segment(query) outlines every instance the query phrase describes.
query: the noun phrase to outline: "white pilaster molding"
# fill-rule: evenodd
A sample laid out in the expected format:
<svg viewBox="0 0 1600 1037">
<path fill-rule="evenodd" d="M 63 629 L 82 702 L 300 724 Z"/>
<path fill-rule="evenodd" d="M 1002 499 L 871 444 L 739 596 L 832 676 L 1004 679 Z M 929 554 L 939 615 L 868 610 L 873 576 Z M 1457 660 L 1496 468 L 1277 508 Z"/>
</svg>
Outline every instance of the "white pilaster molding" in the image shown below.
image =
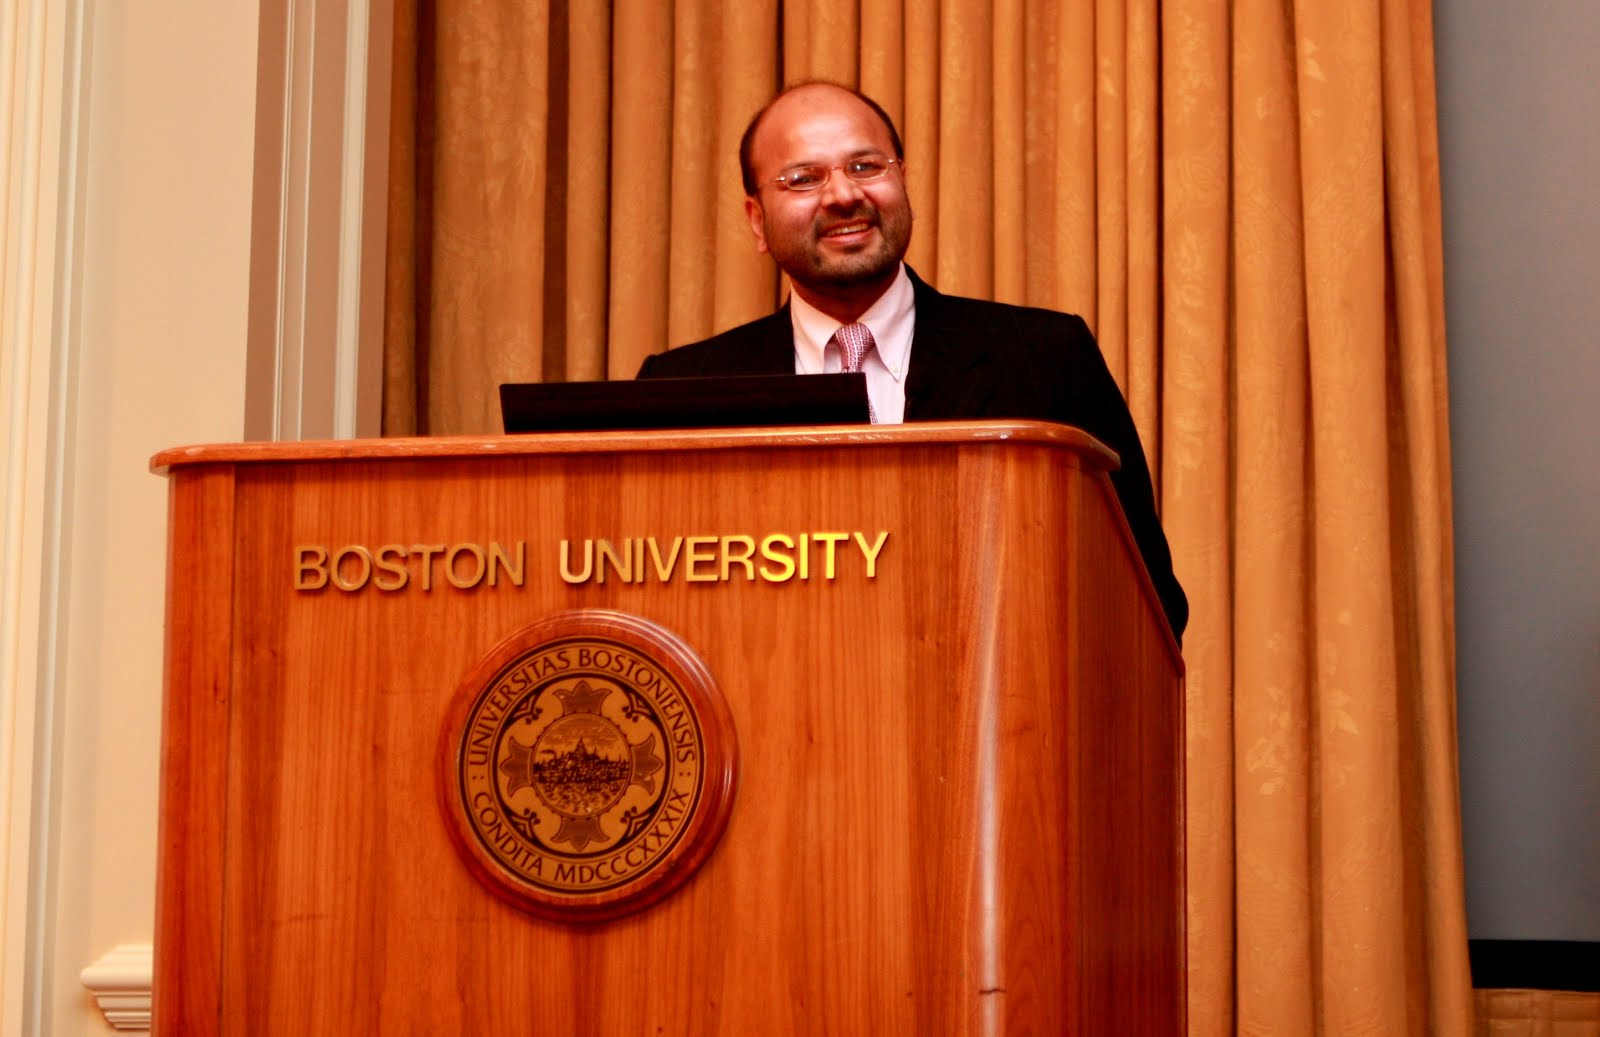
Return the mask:
<svg viewBox="0 0 1600 1037">
<path fill-rule="evenodd" d="M 340 438 L 380 434 L 382 416 L 384 304 L 386 281 L 386 244 L 393 48 L 393 14 L 392 3 L 351 3 L 347 41 L 341 195 L 339 335 L 335 432 Z"/>
<path fill-rule="evenodd" d="M 57 753 L 62 657 L 65 569 L 60 537 L 68 506 L 72 372 L 76 346 L 76 295 L 80 205 L 78 177 L 84 49 L 82 0 L 0 0 L 0 292 L 0 588 L 0 941 L 0 1035 L 37 1032 L 44 1012 L 41 1002 L 53 949 L 47 919 L 51 902 L 57 802 Z"/>
<path fill-rule="evenodd" d="M 110 1025 L 120 1031 L 147 1031 L 151 1030 L 152 1008 L 153 946 L 148 943 L 119 944 L 81 972 L 80 977 L 83 984 L 94 996 L 101 1011 Z"/>
<path fill-rule="evenodd" d="M 377 435 L 381 419 L 383 304 L 392 31 L 391 5 L 340 0 L 267 0 L 262 4 L 257 117 L 258 134 L 253 228 L 246 431 L 250 438 L 286 440 Z"/>
</svg>

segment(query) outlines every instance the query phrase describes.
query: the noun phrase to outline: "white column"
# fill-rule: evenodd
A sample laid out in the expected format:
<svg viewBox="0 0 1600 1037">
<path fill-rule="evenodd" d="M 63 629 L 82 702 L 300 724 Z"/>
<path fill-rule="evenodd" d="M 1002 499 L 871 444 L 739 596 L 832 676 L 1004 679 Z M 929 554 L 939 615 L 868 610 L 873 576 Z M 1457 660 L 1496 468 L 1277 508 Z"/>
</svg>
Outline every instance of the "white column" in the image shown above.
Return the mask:
<svg viewBox="0 0 1600 1037">
<path fill-rule="evenodd" d="M 72 289 L 78 270 L 77 242 L 82 64 L 82 4 L 44 0 L 0 0 L 0 236 L 0 546 L 0 942 L 0 1035 L 36 1032 L 44 1013 L 44 978 L 49 974 L 53 844 L 64 638 L 62 587 L 66 563 L 61 538 L 73 440 L 69 417 L 75 350 Z"/>
</svg>

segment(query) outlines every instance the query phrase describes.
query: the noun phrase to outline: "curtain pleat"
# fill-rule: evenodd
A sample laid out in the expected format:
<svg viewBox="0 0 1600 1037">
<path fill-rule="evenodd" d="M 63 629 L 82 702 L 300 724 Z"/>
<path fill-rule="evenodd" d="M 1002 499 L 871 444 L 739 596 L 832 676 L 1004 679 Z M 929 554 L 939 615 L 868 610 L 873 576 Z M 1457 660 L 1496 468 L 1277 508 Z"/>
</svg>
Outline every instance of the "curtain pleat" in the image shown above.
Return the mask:
<svg viewBox="0 0 1600 1037">
<path fill-rule="evenodd" d="M 1225 9 L 1204 0 L 1170 0 L 1162 5 L 1161 112 L 1162 216 L 1162 455 L 1160 494 L 1163 516 L 1190 604 L 1190 625 L 1186 635 L 1186 774 L 1189 1033 L 1214 1037 L 1235 1032 L 1236 1000 L 1246 996 L 1235 982 L 1234 953 L 1245 954 L 1253 932 L 1237 931 L 1236 887 L 1270 850 L 1241 844 L 1234 811 L 1236 774 L 1249 766 L 1235 723 L 1235 645 L 1243 655 L 1263 649 L 1256 633 L 1236 633 L 1234 574 L 1237 522 L 1258 516 L 1275 523 L 1284 519 L 1268 510 L 1238 512 L 1235 492 L 1235 409 L 1233 375 L 1230 101 L 1231 26 Z M 1307 874 L 1289 859 L 1282 866 L 1286 885 L 1305 884 Z M 1311 938 L 1309 925 L 1296 931 L 1302 940 Z"/>
<path fill-rule="evenodd" d="M 908 16 L 902 13 L 901 0 L 861 0 L 859 17 L 860 39 L 858 46 L 859 70 L 858 88 L 878 101 L 904 131 L 908 71 L 906 43 Z"/>
<path fill-rule="evenodd" d="M 1318 939 L 1314 978 L 1323 992 L 1323 1023 L 1335 1033 L 1366 1026 L 1377 1032 L 1408 1033 L 1407 998 L 1395 996 L 1393 977 L 1404 976 L 1407 963 L 1402 866 L 1372 867 L 1374 861 L 1403 861 L 1399 686 L 1396 664 L 1394 598 L 1387 578 L 1396 563 L 1388 534 L 1395 504 L 1389 493 L 1382 133 L 1377 6 L 1357 3 L 1336 10 L 1296 3 L 1294 13 L 1296 78 L 1301 100 L 1300 150 L 1310 373 L 1311 502 L 1315 512 L 1310 580 L 1315 591 L 1311 619 L 1311 791 L 1321 808 L 1312 831 L 1313 918 Z"/>
<path fill-rule="evenodd" d="M 670 175 L 668 279 L 669 283 L 667 342 L 683 342 L 705 337 L 712 332 L 713 297 L 695 288 L 704 277 L 707 262 L 716 263 L 716 209 L 722 194 L 707 188 L 728 175 L 729 162 L 715 150 L 720 140 L 717 104 L 707 102 L 717 97 L 720 58 L 717 25 L 721 4 L 678 4 L 674 11 L 673 71 L 671 81 L 670 152 L 656 170 Z"/>
<path fill-rule="evenodd" d="M 1056 273 L 1050 295 L 1041 300 L 1040 305 L 1053 305 L 1081 315 L 1093 330 L 1098 326 L 1097 229 L 1096 85 L 1098 78 L 1095 59 L 1096 5 L 1068 0 L 1054 0 L 1059 37 L 1057 53 L 1044 56 L 1045 76 L 1054 68 L 1056 104 L 1054 154 L 1055 212 L 1049 229 L 1054 235 L 1053 266 Z"/>
<path fill-rule="evenodd" d="M 906 260 L 908 264 L 930 276 L 935 276 L 941 238 L 937 203 L 944 182 L 940 172 L 941 146 L 940 121 L 942 81 L 946 72 L 941 63 L 941 26 L 936 4 L 907 4 L 903 41 L 904 109 L 901 113 L 887 107 L 890 116 L 900 115 L 899 127 L 906 153 L 906 177 L 908 193 L 917 220 Z M 959 189 L 956 182 L 951 181 L 951 189 Z"/>
<path fill-rule="evenodd" d="M 1316 778 L 1311 769 L 1314 702 L 1311 689 L 1309 493 L 1308 419 L 1309 379 L 1294 69 L 1288 11 L 1274 0 L 1240 5 L 1233 69 L 1233 206 L 1237 427 L 1253 433 L 1238 437 L 1234 521 L 1237 539 L 1234 598 L 1235 640 L 1250 642 L 1235 655 L 1234 698 L 1236 754 L 1235 795 L 1238 838 L 1238 1033 L 1266 1033 L 1281 1025 L 1293 1032 L 1316 1033 L 1316 998 L 1305 996 L 1307 984 L 1320 997 L 1315 866 L 1317 831 L 1304 805 L 1313 801 Z"/>
<path fill-rule="evenodd" d="M 1025 146 L 1027 98 L 1026 31 L 1024 0 L 996 0 L 993 9 L 993 98 L 990 137 L 994 142 L 991 153 L 993 190 L 990 232 L 993 242 L 994 277 L 992 298 L 1002 302 L 1027 304 L 1027 164 L 1018 147 Z"/>
<path fill-rule="evenodd" d="M 1390 478 L 1412 506 L 1396 530 L 1405 564 L 1396 572 L 1401 644 L 1415 647 L 1402 659 L 1406 684 L 1423 688 L 1455 687 L 1453 530 L 1444 303 L 1442 224 L 1431 6 L 1390 4 L 1383 7 L 1383 93 L 1389 268 L 1395 285 L 1391 313 L 1397 336 L 1391 367 L 1399 374 L 1397 444 L 1403 448 Z M 1410 763 L 1407 826 L 1425 833 L 1406 847 L 1418 858 L 1411 874 L 1422 878 L 1408 892 L 1407 911 L 1426 921 L 1410 933 L 1416 942 L 1407 965 L 1422 996 L 1411 1010 L 1431 1018 L 1456 1016 L 1475 1003 L 1466 958 L 1466 918 L 1458 908 L 1466 896 L 1456 850 L 1460 835 L 1454 698 L 1441 696 L 1431 709 L 1416 710 L 1403 730 Z"/>
<path fill-rule="evenodd" d="M 940 183 L 946 186 L 931 203 L 939 234 L 934 283 L 944 292 L 988 298 L 994 297 L 994 153 L 993 112 L 994 102 L 993 24 L 985 4 L 946 4 L 941 10 L 938 110 L 938 132 L 943 143 L 938 159 Z"/>
<path fill-rule="evenodd" d="M 1127 3 L 1096 3 L 1095 9 L 1093 58 L 1095 74 L 1093 155 L 1095 160 L 1094 231 L 1096 283 L 1095 322 L 1092 326 L 1109 367 L 1126 396 L 1128 363 L 1126 328 L 1128 243 L 1127 96 L 1126 29 Z"/>
<path fill-rule="evenodd" d="M 567 8 L 568 115 L 566 119 L 565 177 L 567 202 L 564 213 L 565 261 L 563 372 L 564 380 L 601 380 L 607 376 L 609 239 L 612 220 L 609 202 L 611 145 L 610 114 L 613 90 L 610 56 L 612 43 L 610 14 L 603 5 L 579 3 Z"/>
<path fill-rule="evenodd" d="M 418 418 L 427 408 L 419 365 L 425 364 L 426 340 L 418 331 L 426 324 L 430 291 L 426 268 L 419 270 L 419 258 L 428 252 L 430 239 L 427 230 L 430 189 L 418 178 L 419 154 L 427 134 L 418 114 L 427 107 L 420 98 L 419 55 L 432 47 L 426 38 L 416 0 L 395 0 L 393 33 L 394 49 L 391 77 L 390 145 L 386 218 L 387 235 L 385 274 L 383 431 L 390 436 L 414 435 L 420 431 Z"/>
<path fill-rule="evenodd" d="M 1129 0 L 1126 22 L 1126 114 L 1124 127 L 1127 247 L 1124 322 L 1126 362 L 1120 382 L 1143 441 L 1153 473 L 1161 470 L 1160 372 L 1161 364 L 1159 325 L 1161 309 L 1160 242 L 1159 61 L 1159 6 L 1156 0 Z M 1156 476 L 1156 489 L 1159 496 L 1161 480 Z"/>
<path fill-rule="evenodd" d="M 610 114 L 613 157 L 611 168 L 610 281 L 608 285 L 608 377 L 631 378 L 645 357 L 668 340 L 670 286 L 669 259 L 673 169 L 671 116 L 675 42 L 673 4 L 633 3 L 618 7 L 613 16 L 613 103 Z"/>
<path fill-rule="evenodd" d="M 478 0 L 437 0 L 435 30 L 438 52 L 454 59 L 433 62 L 435 110 L 418 118 L 432 118 L 434 139 L 431 258 L 433 286 L 449 285 L 451 290 L 431 292 L 428 367 L 431 430 L 495 427 L 498 413 L 498 383 L 543 374 L 547 189 L 550 183 L 548 161 L 549 10 L 544 4 L 506 5 Z M 474 344 L 469 350 L 445 348 L 457 342 Z M 505 40 L 518 40 L 515 48 L 502 46 Z"/>
<path fill-rule="evenodd" d="M 1095 331 L 1145 442 L 1192 617 L 1186 643 L 1189 1012 L 1191 1034 L 1466 1033 L 1471 1029 L 1456 772 L 1450 474 L 1431 12 L 1427 0 L 944 0 L 939 4 L 878 0 L 694 0 L 508 5 L 469 0 L 397 5 L 385 427 L 392 434 L 493 432 L 498 381 L 631 377 L 646 355 L 768 313 L 783 295 L 780 278 L 751 242 L 734 155 L 746 120 L 783 84 L 821 78 L 858 86 L 880 101 L 902 130 L 916 230 L 907 260 L 944 291 L 1080 312 Z"/>
<path fill-rule="evenodd" d="M 723 55 L 718 86 L 714 94 L 718 115 L 717 134 L 713 143 L 716 235 L 713 253 L 698 260 L 715 264 L 716 276 L 711 325 L 694 337 L 702 337 L 772 312 L 779 278 L 773 266 L 756 252 L 743 204 L 744 194 L 735 158 L 743 131 L 750 116 L 769 100 L 780 86 L 780 62 L 775 48 L 748 46 L 750 39 L 773 40 L 778 28 L 779 0 L 724 0 Z"/>
</svg>

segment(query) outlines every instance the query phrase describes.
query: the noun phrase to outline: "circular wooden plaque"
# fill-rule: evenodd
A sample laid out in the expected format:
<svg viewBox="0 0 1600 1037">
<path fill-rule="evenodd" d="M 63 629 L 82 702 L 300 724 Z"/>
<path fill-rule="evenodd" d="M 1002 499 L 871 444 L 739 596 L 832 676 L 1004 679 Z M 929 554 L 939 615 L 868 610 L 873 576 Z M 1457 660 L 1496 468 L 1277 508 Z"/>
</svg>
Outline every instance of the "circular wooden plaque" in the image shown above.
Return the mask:
<svg viewBox="0 0 1600 1037">
<path fill-rule="evenodd" d="M 639 617 L 603 609 L 555 613 L 510 635 L 465 676 L 456 691 L 441 738 L 439 789 L 447 827 L 473 874 L 494 892 L 531 913 L 560 922 L 609 920 L 659 901 L 685 882 L 706 859 L 727 824 L 736 786 L 737 744 L 729 710 L 709 671 L 692 649 L 674 634 Z"/>
</svg>

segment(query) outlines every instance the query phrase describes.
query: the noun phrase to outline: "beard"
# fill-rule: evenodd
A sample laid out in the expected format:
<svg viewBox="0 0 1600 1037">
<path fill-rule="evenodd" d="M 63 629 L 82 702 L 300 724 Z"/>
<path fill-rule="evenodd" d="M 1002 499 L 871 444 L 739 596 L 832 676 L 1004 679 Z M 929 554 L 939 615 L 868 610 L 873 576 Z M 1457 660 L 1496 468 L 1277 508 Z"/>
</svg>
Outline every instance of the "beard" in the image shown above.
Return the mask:
<svg viewBox="0 0 1600 1037">
<path fill-rule="evenodd" d="M 806 233 L 787 235 L 767 221 L 764 226 L 768 250 L 777 264 L 794 282 L 822 290 L 847 288 L 882 281 L 894 275 L 909 245 L 913 214 L 903 197 L 898 204 L 882 209 L 866 198 L 848 213 L 818 211 Z M 867 236 L 862 242 L 841 246 L 829 244 L 829 232 L 859 224 L 865 225 Z"/>
</svg>

